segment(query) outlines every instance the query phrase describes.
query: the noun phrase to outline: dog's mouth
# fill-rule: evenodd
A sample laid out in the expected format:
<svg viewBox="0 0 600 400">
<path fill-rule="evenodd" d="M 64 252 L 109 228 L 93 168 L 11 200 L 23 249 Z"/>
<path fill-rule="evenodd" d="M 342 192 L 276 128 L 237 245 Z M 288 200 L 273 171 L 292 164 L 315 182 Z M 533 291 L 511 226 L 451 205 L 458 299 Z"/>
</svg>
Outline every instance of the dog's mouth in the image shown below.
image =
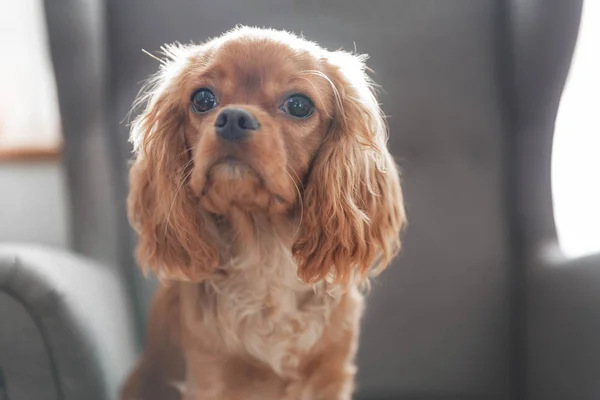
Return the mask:
<svg viewBox="0 0 600 400">
<path fill-rule="evenodd" d="M 260 180 L 260 177 L 256 170 L 247 163 L 239 158 L 231 156 L 227 156 L 216 160 L 207 170 L 207 176 L 208 180 L 217 180 L 234 181 L 252 178 Z"/>
<path fill-rule="evenodd" d="M 218 215 L 226 214 L 228 209 L 232 206 L 251 211 L 283 212 L 292 206 L 293 200 L 287 199 L 283 196 L 276 194 L 258 171 L 248 162 L 239 157 L 227 155 L 209 164 L 204 173 L 205 178 L 203 187 L 200 193 L 203 204 L 208 210 Z"/>
<path fill-rule="evenodd" d="M 211 192 L 218 192 L 223 196 L 222 200 L 225 201 L 230 197 L 235 197 L 251 188 L 256 188 L 264 186 L 264 182 L 260 174 L 253 168 L 249 162 L 243 160 L 242 158 L 230 155 L 227 155 L 216 159 L 205 168 L 203 175 L 203 185 L 200 193 L 204 196 Z"/>
<path fill-rule="evenodd" d="M 213 167 L 217 165 L 224 164 L 231 166 L 241 166 L 248 167 L 248 164 L 240 159 L 240 158 L 233 156 L 226 156 L 219 159 L 215 162 L 213 163 Z"/>
</svg>

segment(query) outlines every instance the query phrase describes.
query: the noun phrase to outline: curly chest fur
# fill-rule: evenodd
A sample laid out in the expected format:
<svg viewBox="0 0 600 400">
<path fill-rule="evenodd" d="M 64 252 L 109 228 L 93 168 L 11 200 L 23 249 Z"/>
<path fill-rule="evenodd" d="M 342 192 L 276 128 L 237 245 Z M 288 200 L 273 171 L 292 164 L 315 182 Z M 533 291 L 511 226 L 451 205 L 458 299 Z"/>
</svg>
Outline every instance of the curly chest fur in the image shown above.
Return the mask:
<svg viewBox="0 0 600 400">
<path fill-rule="evenodd" d="M 184 321 L 195 342 L 209 350 L 227 355 L 240 356 L 269 366 L 281 376 L 293 372 L 303 355 L 310 351 L 321 338 L 339 298 L 320 286 L 312 287 L 300 281 L 297 277 L 295 265 L 288 253 L 280 249 L 259 260 L 246 256 L 243 261 L 234 260 L 217 272 L 208 280 L 200 284 L 188 284 L 183 291 L 183 303 Z"/>
</svg>

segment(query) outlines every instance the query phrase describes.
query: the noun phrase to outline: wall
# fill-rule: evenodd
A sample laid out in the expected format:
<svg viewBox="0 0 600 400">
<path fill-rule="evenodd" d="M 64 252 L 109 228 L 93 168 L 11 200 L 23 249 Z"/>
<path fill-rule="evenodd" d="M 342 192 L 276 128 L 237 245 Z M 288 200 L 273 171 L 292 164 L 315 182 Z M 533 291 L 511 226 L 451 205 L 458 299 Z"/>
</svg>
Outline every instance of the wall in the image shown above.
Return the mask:
<svg viewBox="0 0 600 400">
<path fill-rule="evenodd" d="M 61 247 L 67 247 L 69 243 L 69 230 L 66 182 L 60 161 L 51 161 L 17 162 L 0 162 L 0 242 L 32 242 Z"/>
</svg>

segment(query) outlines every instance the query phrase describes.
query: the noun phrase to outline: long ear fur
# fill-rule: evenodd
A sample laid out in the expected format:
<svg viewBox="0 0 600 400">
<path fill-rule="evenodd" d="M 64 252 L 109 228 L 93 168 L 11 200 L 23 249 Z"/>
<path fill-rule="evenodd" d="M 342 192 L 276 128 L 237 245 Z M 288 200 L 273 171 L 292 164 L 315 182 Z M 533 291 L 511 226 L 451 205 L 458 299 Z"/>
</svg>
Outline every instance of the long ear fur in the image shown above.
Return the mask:
<svg viewBox="0 0 600 400">
<path fill-rule="evenodd" d="M 306 282 L 316 282 L 323 279 L 340 283 L 349 283 L 355 279 L 364 280 L 372 268 L 380 270 L 386 267 L 400 249 L 399 233 L 405 222 L 405 214 L 397 167 L 386 147 L 387 135 L 385 122 L 365 70 L 364 57 L 359 57 L 343 52 L 330 53 L 327 63 L 329 70 L 328 74 L 335 92 L 336 106 L 332 128 L 320 149 L 313 164 L 303 198 L 304 209 L 299 234 L 292 250 L 299 263 L 299 276 Z"/>
<path fill-rule="evenodd" d="M 176 62 L 181 63 L 181 57 L 177 58 L 175 51 L 184 48 L 167 48 L 165 53 L 173 58 L 164 62 L 159 72 L 149 83 L 139 102 L 146 104 L 141 114 L 132 124 L 131 137 L 137 157 L 130 171 L 130 190 L 128 198 L 128 210 L 130 222 L 139 235 L 137 250 L 138 261 L 143 269 L 149 268 L 160 278 L 196 281 L 205 278 L 218 262 L 218 256 L 212 233 L 214 227 L 210 217 L 200 210 L 187 183 L 193 166 L 190 152 L 185 139 L 185 111 L 178 101 L 177 79 L 181 78 L 176 70 Z"/>
</svg>

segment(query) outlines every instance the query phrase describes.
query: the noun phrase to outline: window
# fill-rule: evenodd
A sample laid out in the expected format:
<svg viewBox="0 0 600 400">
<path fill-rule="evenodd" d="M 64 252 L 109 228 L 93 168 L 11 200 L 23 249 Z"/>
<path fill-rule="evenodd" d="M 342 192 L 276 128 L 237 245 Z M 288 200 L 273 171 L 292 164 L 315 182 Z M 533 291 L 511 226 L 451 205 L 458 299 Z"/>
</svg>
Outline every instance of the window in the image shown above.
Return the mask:
<svg viewBox="0 0 600 400">
<path fill-rule="evenodd" d="M 3 61 L 0 65 L 0 160 L 41 155 L 47 156 L 57 154 L 61 143 L 59 116 L 54 78 L 47 41 L 42 0 L 14 0 L 0 2 L 0 45 Z"/>
<path fill-rule="evenodd" d="M 556 123 L 552 160 L 552 181 L 555 219 L 560 246 L 564 254 L 569 257 L 577 257 L 600 252 L 600 19 L 600 1 L 585 1 L 579 35 L 569 76 L 561 102 Z"/>
</svg>

